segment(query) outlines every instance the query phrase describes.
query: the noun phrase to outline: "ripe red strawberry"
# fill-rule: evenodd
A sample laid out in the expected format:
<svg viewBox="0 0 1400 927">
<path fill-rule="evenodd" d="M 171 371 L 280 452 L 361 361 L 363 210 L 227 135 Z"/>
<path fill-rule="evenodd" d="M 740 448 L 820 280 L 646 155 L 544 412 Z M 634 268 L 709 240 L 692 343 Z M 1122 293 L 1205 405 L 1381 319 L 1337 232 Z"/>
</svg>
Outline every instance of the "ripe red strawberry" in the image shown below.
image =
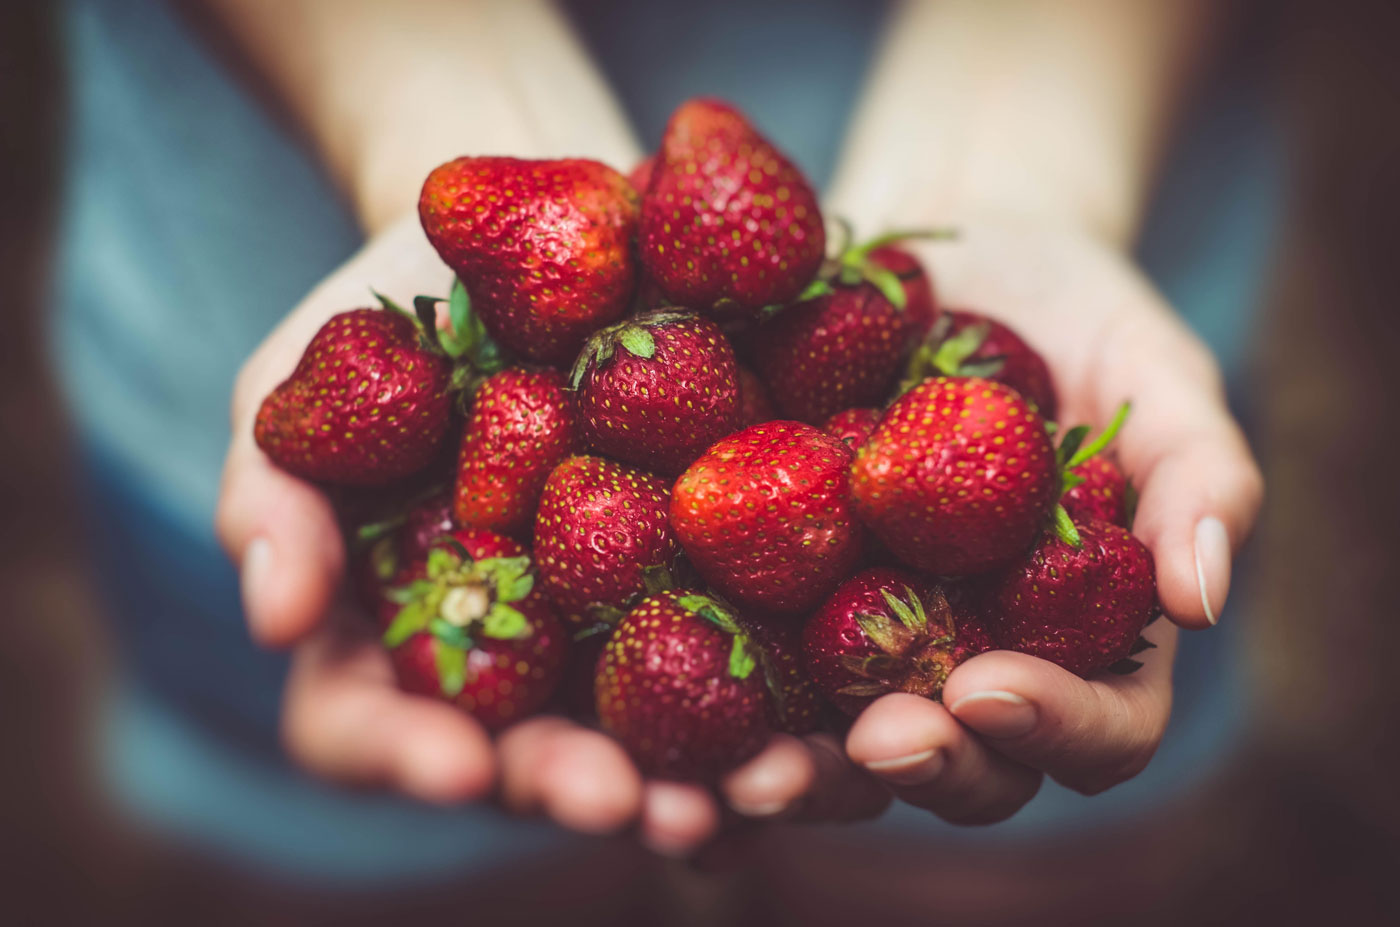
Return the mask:
<svg viewBox="0 0 1400 927">
<path fill-rule="evenodd" d="M 536 711 L 549 698 L 561 679 L 567 648 L 565 633 L 542 593 L 535 589 L 530 558 L 523 548 L 498 534 L 472 529 L 461 529 L 434 542 L 425 559 L 408 564 L 403 571 L 404 582 L 384 595 L 398 607 L 383 635 L 402 687 L 407 691 L 448 700 L 475 716 L 485 726 L 494 730 Z"/>
<path fill-rule="evenodd" d="M 1031 553 L 987 581 L 988 619 L 998 645 L 1050 660 L 1083 677 L 1113 666 L 1133 653 L 1140 633 L 1157 611 L 1157 599 L 1153 558 L 1147 547 L 1119 526 L 1092 519 L 1075 524 L 1081 544 L 1077 548 L 1054 532 L 1046 531 Z"/>
<path fill-rule="evenodd" d="M 561 373 L 551 370 L 508 369 L 486 379 L 477 390 L 460 446 L 455 487 L 455 516 L 461 524 L 518 536 L 528 534 L 547 476 L 560 461 L 581 449 L 581 429 L 576 404 Z"/>
<path fill-rule="evenodd" d="M 527 160 L 505 157 L 463 157 L 439 166 L 426 179 L 419 202 L 420 220 L 432 245 L 465 285 L 476 313 L 495 340 L 528 359 L 561 366 L 572 361 L 589 332 L 622 316 L 635 288 L 637 272 L 631 242 L 637 223 L 637 195 L 625 177 L 599 162 L 582 159 Z"/>
<path fill-rule="evenodd" d="M 622 742 L 644 773 L 668 778 L 710 780 L 759 752 L 770 734 L 769 698 L 759 652 L 726 607 L 705 595 L 667 592 L 645 598 L 623 618 L 604 647 L 596 681 L 597 715 L 602 726 Z"/>
<path fill-rule="evenodd" d="M 910 252 L 895 244 L 881 244 L 869 250 L 868 260 L 877 267 L 892 272 L 900 280 L 905 296 L 904 310 L 908 317 L 908 324 L 918 338 L 923 338 L 936 321 L 939 311 L 931 277 L 921 262 Z"/>
<path fill-rule="evenodd" d="M 763 654 L 763 669 L 767 677 L 767 685 L 770 697 L 770 724 L 776 730 L 799 735 L 813 732 L 821 726 L 824 702 L 808 675 L 802 659 L 802 645 L 799 630 L 774 621 L 761 621 L 756 615 L 743 626 Z"/>
<path fill-rule="evenodd" d="M 414 502 L 396 512 L 380 512 L 380 520 L 361 524 L 355 528 L 352 544 L 354 553 L 351 566 L 352 584 L 362 604 L 374 611 L 378 609 L 383 589 L 400 574 L 401 568 L 407 563 L 424 560 L 433 541 L 458 528 L 452 513 L 452 496 L 450 492 L 442 491 Z"/>
<path fill-rule="evenodd" d="M 717 100 L 695 99 L 681 105 L 673 114 L 663 137 L 650 185 L 642 202 L 639 231 L 642 263 L 671 303 L 724 317 L 750 315 L 767 306 L 791 302 L 812 280 L 824 257 L 825 232 L 815 193 L 800 172 L 735 109 Z"/>
<path fill-rule="evenodd" d="M 1050 420 L 1056 418 L 1058 403 L 1050 372 L 1043 358 L 1011 329 L 998 321 L 972 312 L 949 310 L 943 313 L 910 359 L 906 380 L 912 384 L 931 376 L 978 376 L 1003 383 L 1016 390 L 1033 403 L 1043 418 Z"/>
<path fill-rule="evenodd" d="M 777 418 L 767 387 L 750 369 L 741 365 L 737 369 L 737 380 L 739 392 L 739 411 L 735 425 L 735 429 L 741 429 Z"/>
<path fill-rule="evenodd" d="M 715 322 L 677 310 L 655 310 L 606 328 L 591 337 L 574 367 L 571 384 L 576 389 L 586 444 L 595 451 L 667 474 L 677 474 L 718 438 L 733 431 L 740 404 L 736 364 L 731 346 Z"/>
<path fill-rule="evenodd" d="M 833 291 L 788 308 L 760 327 L 751 340 L 756 373 L 768 384 L 776 406 L 784 416 L 817 425 L 844 408 L 883 404 L 895 387 L 916 332 L 905 312 L 890 302 L 877 288 L 866 283 L 853 286 L 839 285 Z"/>
<path fill-rule="evenodd" d="M 654 173 L 656 157 L 648 155 L 635 164 L 627 176 L 629 181 L 636 192 L 640 195 L 645 194 L 650 185 Z"/>
<path fill-rule="evenodd" d="M 718 441 L 679 478 L 674 486 L 669 518 L 691 562 L 710 584 L 741 606 L 786 614 L 798 613 L 816 606 L 853 568 L 861 556 L 861 532 L 849 500 L 850 447 L 812 427 L 789 421 L 775 421 L 754 426 Z"/>
<path fill-rule="evenodd" d="M 855 450 L 865 443 L 883 415 L 883 411 L 875 408 L 850 408 L 831 416 L 822 426 L 822 431 L 842 441 Z"/>
<path fill-rule="evenodd" d="M 256 418 L 254 433 L 257 444 L 278 466 L 303 479 L 354 486 L 384 485 L 429 465 L 448 433 L 451 421 L 451 362 L 423 337 L 422 330 L 412 317 L 387 309 L 358 309 L 332 316 L 312 338 L 293 373 L 265 398 Z"/>
<path fill-rule="evenodd" d="M 563 619 L 577 627 L 616 619 L 647 591 L 647 580 L 673 567 L 680 549 L 668 519 L 670 495 L 666 482 L 650 473 L 597 457 L 577 456 L 566 459 L 550 474 L 541 497 L 536 519 L 534 548 L 542 586 Z"/>
<path fill-rule="evenodd" d="M 1096 519 L 1123 527 L 1128 527 L 1128 484 L 1126 478 L 1114 463 L 1102 456 L 1092 456 L 1069 471 L 1085 481 L 1070 488 L 1060 501 L 1074 522 Z"/>
<path fill-rule="evenodd" d="M 847 580 L 807 622 L 803 631 L 803 658 L 811 679 L 833 704 L 851 716 L 857 715 L 873 700 L 891 692 L 907 692 L 940 701 L 944 683 L 953 668 L 973 656 L 995 647 L 980 617 L 962 601 L 956 610 L 940 586 L 903 570 L 876 567 L 864 571 Z"/>
<path fill-rule="evenodd" d="M 1061 486 L 1056 455 L 1042 419 L 1017 392 L 1002 384 L 978 378 L 939 378 L 928 379 L 896 400 L 856 455 L 852 470 L 851 491 L 859 516 L 896 557 L 920 570 L 943 576 L 969 575 L 1008 565 L 1028 549 L 1048 520 Z"/>
</svg>

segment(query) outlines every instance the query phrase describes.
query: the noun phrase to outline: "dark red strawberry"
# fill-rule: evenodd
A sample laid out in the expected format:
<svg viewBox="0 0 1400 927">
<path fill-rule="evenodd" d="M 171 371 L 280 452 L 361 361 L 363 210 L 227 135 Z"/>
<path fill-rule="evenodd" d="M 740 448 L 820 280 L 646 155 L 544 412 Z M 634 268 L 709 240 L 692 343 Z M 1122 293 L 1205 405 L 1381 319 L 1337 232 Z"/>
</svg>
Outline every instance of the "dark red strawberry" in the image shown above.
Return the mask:
<svg viewBox="0 0 1400 927">
<path fill-rule="evenodd" d="M 627 176 L 629 181 L 638 195 L 645 194 L 649 186 L 654 172 L 656 160 L 655 156 L 648 156 L 637 162 Z"/>
<path fill-rule="evenodd" d="M 719 101 L 698 98 L 681 105 L 671 116 L 641 208 L 640 235 L 641 261 L 667 298 L 674 304 L 726 318 L 754 314 L 764 307 L 791 302 L 812 280 L 824 257 L 825 233 L 816 195 L 798 169 L 759 134 L 737 110 Z"/>
<path fill-rule="evenodd" d="M 665 593 L 645 598 L 622 619 L 605 646 L 596 681 L 596 706 L 600 724 L 622 742 L 644 773 L 668 778 L 710 780 L 758 753 L 770 735 L 770 705 L 761 656 L 728 609 L 705 595 Z"/>
<path fill-rule="evenodd" d="M 809 676 L 832 703 L 851 716 L 858 715 L 872 700 L 892 692 L 907 692 L 940 701 L 943 685 L 952 669 L 969 658 L 994 646 L 980 617 L 964 606 L 955 612 L 942 587 L 906 571 L 887 568 L 871 568 L 847 580 L 807 622 L 803 631 L 803 656 Z"/>
<path fill-rule="evenodd" d="M 1153 558 L 1147 547 L 1122 528 L 1096 519 L 1076 523 L 1079 547 L 1047 530 L 1030 554 L 992 578 L 986 584 L 989 622 L 999 646 L 1047 659 L 1083 677 L 1113 666 L 1134 653 L 1140 633 L 1158 609 Z"/>
<path fill-rule="evenodd" d="M 866 283 L 853 286 L 837 285 L 834 291 L 787 308 L 758 329 L 751 341 L 755 373 L 768 385 L 776 406 L 783 416 L 818 425 L 837 412 L 850 407 L 879 405 L 886 401 L 898 382 L 907 355 L 917 333 L 905 312 L 893 305 L 877 288 Z"/>
<path fill-rule="evenodd" d="M 923 338 L 937 319 L 939 310 L 931 277 L 921 262 L 910 252 L 895 244 L 881 244 L 869 250 L 867 259 L 875 266 L 891 272 L 900 280 L 905 296 L 904 310 L 908 317 L 908 324 L 918 338 Z"/>
<path fill-rule="evenodd" d="M 505 157 L 463 157 L 439 166 L 426 179 L 419 202 L 420 219 L 431 244 L 467 287 L 474 310 L 492 336 L 506 347 L 531 360 L 558 365 L 571 363 L 589 332 L 622 316 L 636 287 L 637 271 L 631 243 L 637 224 L 638 197 L 625 177 L 599 162 L 581 159 L 527 160 Z"/>
<path fill-rule="evenodd" d="M 597 452 L 667 474 L 677 474 L 718 438 L 733 431 L 740 405 L 736 363 L 731 345 L 714 322 L 677 310 L 655 310 L 603 329 L 590 338 L 573 369 L 572 384 L 576 391 L 587 445 Z"/>
<path fill-rule="evenodd" d="M 844 442 L 854 450 L 860 447 L 870 436 L 883 414 L 882 409 L 872 408 L 851 408 L 835 414 L 822 425 L 822 431 Z"/>
<path fill-rule="evenodd" d="M 1128 528 L 1128 484 L 1126 478 L 1113 462 L 1102 456 L 1091 456 L 1069 471 L 1084 480 L 1064 493 L 1061 503 L 1075 522 L 1097 519 Z"/>
<path fill-rule="evenodd" d="M 767 388 L 759 378 L 748 368 L 741 365 L 737 369 L 737 380 L 739 391 L 739 411 L 734 428 L 739 429 L 775 419 L 777 414 L 774 408 Z"/>
<path fill-rule="evenodd" d="M 763 621 L 756 616 L 743 624 L 752 641 L 762 650 L 764 659 L 762 668 L 767 676 L 767 685 L 770 696 L 770 724 L 774 729 L 793 734 L 811 733 L 821 727 L 824 702 L 808 675 L 802 659 L 802 645 L 798 628 L 785 626 L 779 621 Z"/>
<path fill-rule="evenodd" d="M 930 376 L 977 376 L 1003 383 L 1015 389 L 1034 404 L 1041 416 L 1051 421 L 1056 417 L 1058 404 L 1050 372 L 1043 358 L 1010 328 L 994 319 L 967 311 L 949 310 L 942 314 L 909 362 L 906 381 L 914 384 Z"/>
<path fill-rule="evenodd" d="M 409 500 L 400 504 L 397 511 L 383 510 L 377 513 L 378 521 L 368 521 L 355 526 L 350 539 L 352 584 L 361 603 L 372 610 L 377 610 L 383 588 L 398 576 L 401 569 L 407 562 L 424 560 L 433 540 L 456 529 L 457 525 L 452 515 L 452 494 L 442 490 L 416 502 Z"/>
<path fill-rule="evenodd" d="M 464 528 L 435 542 L 424 560 L 405 567 L 405 583 L 385 593 L 399 608 L 383 634 L 401 685 L 406 691 L 444 699 L 469 712 L 490 729 L 500 728 L 539 709 L 560 682 L 567 648 L 566 636 L 542 594 L 534 588 L 531 560 L 522 548 L 500 535 Z"/>
<path fill-rule="evenodd" d="M 671 497 L 666 482 L 650 473 L 597 457 L 578 456 L 565 459 L 548 477 L 536 516 L 534 549 L 543 588 L 563 619 L 577 627 L 615 620 L 645 593 L 648 580 L 673 567 L 680 549 L 667 517 Z"/>
<path fill-rule="evenodd" d="M 527 534 L 533 522 L 536 507 L 548 475 L 559 462 L 583 447 L 577 406 L 562 374 L 551 370 L 507 369 L 486 379 L 477 390 L 460 446 L 455 487 L 455 515 L 461 524 L 519 536 Z"/>
<path fill-rule="evenodd" d="M 851 493 L 861 518 L 897 558 L 920 570 L 943 576 L 968 575 L 1006 566 L 1026 551 L 1046 524 L 1061 488 L 1056 456 L 1043 420 L 1017 392 L 1002 384 L 978 378 L 932 378 L 921 383 L 895 401 L 857 454 L 852 469 Z"/>
<path fill-rule="evenodd" d="M 264 399 L 255 422 L 254 434 L 257 444 L 278 466 L 303 479 L 346 485 L 366 486 L 386 484 L 422 469 L 432 461 L 450 429 L 452 365 L 411 316 L 387 309 L 358 309 L 332 316 L 312 338 L 293 373 Z"/>
<path fill-rule="evenodd" d="M 717 442 L 675 482 L 669 518 L 691 562 L 705 579 L 740 606 L 787 614 L 813 609 L 851 571 L 861 556 L 861 529 L 855 519 L 849 496 L 850 447 L 814 428 L 792 421 L 774 421 L 753 426 Z"/>
</svg>

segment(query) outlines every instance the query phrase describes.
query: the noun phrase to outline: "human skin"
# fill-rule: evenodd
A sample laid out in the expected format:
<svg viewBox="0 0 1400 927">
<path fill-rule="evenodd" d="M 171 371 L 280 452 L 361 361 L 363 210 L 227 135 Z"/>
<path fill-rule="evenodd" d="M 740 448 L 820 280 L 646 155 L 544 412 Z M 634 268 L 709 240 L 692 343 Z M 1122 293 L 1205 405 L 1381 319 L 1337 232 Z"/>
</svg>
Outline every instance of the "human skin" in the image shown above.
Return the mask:
<svg viewBox="0 0 1400 927">
<path fill-rule="evenodd" d="M 1176 628 L 1161 621 L 1148 632 L 1158 645 L 1133 676 L 1085 681 L 1023 654 L 993 653 L 973 659 L 950 675 L 942 705 L 898 694 L 879 700 L 857 721 L 842 748 L 831 736 L 780 737 L 712 792 L 697 786 L 645 780 L 614 741 L 557 717 L 527 719 L 493 742 L 471 718 L 443 704 L 399 693 L 383 651 L 350 612 L 342 591 L 344 553 L 329 503 L 319 490 L 276 469 L 252 442 L 252 420 L 262 396 L 290 371 L 313 332 L 333 313 L 363 303 L 370 285 L 399 299 L 442 290 L 448 276 L 419 229 L 413 207 L 421 178 L 437 163 L 466 152 L 508 152 L 522 157 L 591 156 L 625 169 L 640 152 L 604 84 L 555 11 L 544 3 L 361 2 L 350 16 L 345 4 L 206 0 L 206 7 L 310 138 L 359 215 L 368 243 L 294 308 L 247 362 L 235 386 L 232 435 L 218 514 L 219 535 L 240 569 L 250 631 L 266 646 L 292 649 L 294 660 L 282 707 L 284 741 L 291 757 L 327 780 L 390 787 L 427 800 L 454 804 L 496 792 L 504 806 L 591 833 L 637 826 L 643 840 L 660 852 L 687 854 L 719 829 L 721 802 L 750 817 L 856 818 L 881 812 L 892 794 L 957 823 L 1002 820 L 1030 799 L 1045 774 L 1083 792 L 1099 791 L 1137 773 L 1154 751 L 1168 716 Z M 1135 531 L 1155 552 L 1162 601 L 1175 624 L 1195 628 L 1215 622 L 1225 602 L 1232 554 L 1252 525 L 1262 492 L 1258 471 L 1226 407 L 1215 364 L 1125 256 L 1173 101 L 1205 32 L 1205 3 L 1123 5 L 1113 0 L 943 3 L 910 4 L 897 12 L 859 111 L 830 203 L 865 230 L 956 224 L 960 242 L 923 248 L 946 302 L 976 307 L 1011 323 L 1046 355 L 1062 393 L 1066 420 L 1103 424 L 1119 402 L 1131 397 L 1136 412 L 1116 444 L 1123 464 L 1143 492 Z"/>
</svg>

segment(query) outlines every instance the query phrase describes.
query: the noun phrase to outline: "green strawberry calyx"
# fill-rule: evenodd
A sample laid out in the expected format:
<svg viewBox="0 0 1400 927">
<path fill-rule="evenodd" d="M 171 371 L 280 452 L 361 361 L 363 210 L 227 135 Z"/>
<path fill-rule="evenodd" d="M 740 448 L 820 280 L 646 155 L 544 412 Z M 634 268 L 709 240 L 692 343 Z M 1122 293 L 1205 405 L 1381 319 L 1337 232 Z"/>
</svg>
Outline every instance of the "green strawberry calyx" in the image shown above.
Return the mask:
<svg viewBox="0 0 1400 927">
<path fill-rule="evenodd" d="M 994 378 L 1005 366 L 1005 355 L 977 357 L 990 333 L 991 325 L 983 321 L 967 326 L 956 332 L 953 331 L 954 320 L 949 314 L 942 314 L 911 354 L 900 389 L 902 394 L 931 376 Z"/>
<path fill-rule="evenodd" d="M 592 622 L 574 633 L 573 640 L 577 642 L 602 634 L 609 634 L 633 606 L 644 597 L 656 595 L 679 588 L 681 584 L 676 577 L 677 571 L 685 565 L 681 557 L 671 564 L 661 563 L 644 567 L 642 571 L 642 587 L 626 599 L 621 607 L 607 602 L 594 602 L 587 605 L 583 611 Z"/>
<path fill-rule="evenodd" d="M 387 599 L 401 606 L 381 639 L 386 647 L 393 650 L 418 633 L 430 633 L 434 639 L 441 688 L 444 696 L 455 697 L 466 683 L 466 654 L 474 648 L 478 639 L 517 640 L 529 637 L 532 632 L 526 615 L 514 605 L 529 596 L 535 584 L 529 556 L 472 559 L 457 540 L 446 535 L 433 543 L 424 565 L 425 576 L 384 592 Z"/>
<path fill-rule="evenodd" d="M 695 319 L 695 314 L 678 308 L 666 307 L 645 312 L 598 330 L 586 342 L 570 373 L 569 384 L 571 389 L 578 389 L 590 368 L 601 369 L 615 357 L 618 346 L 635 356 L 648 361 L 655 356 L 656 344 L 652 329 Z"/>
<path fill-rule="evenodd" d="M 425 349 L 446 357 L 455 365 L 449 389 L 460 395 L 465 406 L 482 381 L 506 367 L 509 359 L 486 330 L 479 316 L 472 310 L 469 292 L 460 279 L 454 279 L 448 298 L 420 295 L 413 298 L 413 311 L 409 311 L 388 297 L 372 289 L 372 293 L 385 310 L 397 312 L 411 319 L 417 327 L 421 346 Z M 446 302 L 448 309 L 446 327 L 438 324 L 438 306 Z"/>
<path fill-rule="evenodd" d="M 862 678 L 838 690 L 839 694 L 860 697 L 873 697 L 897 691 L 938 699 L 954 663 L 950 650 L 957 643 L 951 608 L 942 590 L 935 589 L 928 606 L 909 586 L 903 586 L 903 599 L 884 587 L 879 590 L 888 610 L 855 613 L 855 621 L 880 652 L 866 655 L 848 654 L 840 661 L 846 670 Z"/>
<path fill-rule="evenodd" d="M 913 240 L 949 241 L 958 239 L 958 231 L 948 228 L 891 230 L 861 242 L 855 242 L 850 222 L 838 216 L 835 220 L 840 233 L 833 238 L 840 243 L 834 250 L 835 256 L 825 261 L 816 280 L 827 282 L 828 290 L 833 283 L 851 287 L 865 282 L 875 287 L 896 309 L 903 310 L 908 302 L 901 275 L 879 264 L 870 257 L 873 252 L 885 246 Z"/>
<path fill-rule="evenodd" d="M 1131 410 L 1131 402 L 1125 402 L 1120 405 L 1111 421 L 1101 432 L 1085 443 L 1091 429 L 1086 425 L 1079 425 L 1065 431 L 1056 450 L 1056 464 L 1059 477 L 1059 490 L 1056 496 L 1057 501 L 1052 513 L 1053 529 L 1061 540 L 1077 549 L 1082 547 L 1082 540 L 1067 511 L 1058 500 L 1071 490 L 1085 481 L 1085 477 L 1073 471 L 1085 462 L 1107 448 L 1126 422 Z"/>
</svg>

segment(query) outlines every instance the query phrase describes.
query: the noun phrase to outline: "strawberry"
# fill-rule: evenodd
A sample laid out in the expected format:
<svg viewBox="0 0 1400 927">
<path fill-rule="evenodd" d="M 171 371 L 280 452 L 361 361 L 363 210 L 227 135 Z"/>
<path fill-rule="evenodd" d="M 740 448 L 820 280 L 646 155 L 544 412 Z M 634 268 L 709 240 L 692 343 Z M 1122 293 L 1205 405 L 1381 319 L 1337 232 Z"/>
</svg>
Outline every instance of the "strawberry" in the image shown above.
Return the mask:
<svg viewBox="0 0 1400 927">
<path fill-rule="evenodd" d="M 648 578 L 660 578 L 674 565 L 680 549 L 667 517 L 670 499 L 667 483 L 650 473 L 597 457 L 577 456 L 566 459 L 550 474 L 541 497 L 535 523 L 535 551 L 542 587 L 560 614 L 570 624 L 578 628 L 602 621 L 614 622 L 647 591 Z"/>
<path fill-rule="evenodd" d="M 1011 329 L 998 321 L 972 312 L 949 310 L 942 315 L 910 359 L 906 373 L 906 383 L 915 384 L 930 376 L 977 376 L 1003 383 L 1013 388 L 1033 403 L 1040 414 L 1049 421 L 1055 419 L 1058 403 L 1050 372 L 1043 358 Z"/>
<path fill-rule="evenodd" d="M 751 316 L 766 306 L 786 303 L 796 298 L 812 280 L 823 260 L 825 232 L 815 193 L 800 172 L 735 109 L 717 100 L 697 99 L 684 103 L 674 112 L 665 131 L 648 190 L 642 200 L 639 234 L 641 262 L 670 302 L 723 318 Z"/>
<path fill-rule="evenodd" d="M 547 477 L 560 461 L 581 449 L 581 429 L 575 400 L 559 371 L 508 369 L 487 378 L 477 390 L 460 445 L 455 486 L 455 515 L 460 524 L 518 536 L 528 533 Z"/>
<path fill-rule="evenodd" d="M 878 567 L 865 570 L 845 582 L 804 625 L 802 642 L 804 661 L 811 679 L 836 706 L 851 716 L 858 715 L 872 700 L 891 692 L 906 692 L 939 700 L 949 672 L 970 657 L 995 647 L 980 617 L 960 601 L 956 611 L 941 586 L 902 570 Z"/>
<path fill-rule="evenodd" d="M 361 603 L 372 610 L 378 609 L 382 591 L 386 585 L 396 578 L 405 564 L 424 559 L 433 541 L 458 527 L 452 512 L 451 492 L 439 491 L 413 502 L 386 518 L 362 524 L 355 529 L 351 543 L 353 554 L 350 570 L 353 587 Z"/>
<path fill-rule="evenodd" d="M 424 558 L 404 566 L 403 582 L 384 595 L 398 607 L 382 637 L 404 690 L 448 700 L 475 716 L 488 729 L 497 729 L 537 710 L 549 698 L 561 679 L 567 648 L 564 632 L 542 593 L 535 589 L 531 560 L 523 548 L 503 536 L 475 529 L 460 529 L 435 541 Z"/>
<path fill-rule="evenodd" d="M 1093 519 L 1075 523 L 1078 546 L 1048 530 L 1030 553 L 986 582 L 989 622 L 998 645 L 1049 660 L 1082 677 L 1114 666 L 1144 645 L 1137 644 L 1140 633 L 1158 610 L 1153 557 L 1147 547 L 1120 526 Z"/>
<path fill-rule="evenodd" d="M 601 726 L 620 740 L 645 774 L 669 778 L 711 780 L 759 752 L 770 734 L 770 699 L 761 665 L 762 658 L 729 609 L 707 595 L 666 592 L 645 598 L 620 621 L 604 648 L 596 678 L 596 709 Z"/>
<path fill-rule="evenodd" d="M 927 379 L 894 402 L 856 455 L 852 469 L 851 492 L 860 517 L 897 558 L 920 570 L 943 576 L 969 575 L 1008 565 L 1030 547 L 1050 515 L 1060 486 L 1056 455 L 1042 419 L 1019 394 L 1005 385 L 978 378 L 940 378 Z"/>
<path fill-rule="evenodd" d="M 1069 471 L 1084 480 L 1071 488 L 1062 496 L 1061 503 L 1075 522 L 1092 519 L 1102 520 L 1125 528 L 1130 527 L 1128 510 L 1129 488 L 1126 478 L 1114 463 L 1102 456 L 1091 456 Z"/>
<path fill-rule="evenodd" d="M 586 443 L 595 451 L 667 474 L 677 474 L 718 438 L 733 431 L 740 403 L 734 352 L 715 322 L 678 310 L 656 310 L 599 331 L 588 342 L 575 365 L 571 382 L 577 394 Z"/>
<path fill-rule="evenodd" d="M 448 433 L 452 417 L 452 365 L 411 316 L 387 309 L 358 309 L 334 315 L 315 334 L 290 377 L 277 386 L 262 402 L 253 431 L 258 446 L 280 467 L 303 479 L 353 486 L 380 486 L 411 474 L 430 464 Z"/>
<path fill-rule="evenodd" d="M 588 333 L 624 314 L 636 284 L 637 270 L 631 246 L 638 215 L 637 195 L 625 177 L 599 162 L 581 159 L 527 160 L 505 157 L 464 157 L 443 164 L 430 173 L 422 189 L 419 205 L 420 221 L 435 250 L 466 286 L 474 310 L 492 336 L 504 346 L 529 359 L 558 366 L 572 362 Z"/>
<path fill-rule="evenodd" d="M 771 620 L 761 621 L 756 617 L 742 624 L 752 640 L 762 652 L 770 700 L 769 722 L 774 729 L 797 735 L 814 732 L 821 726 L 824 701 L 808 675 L 802 659 L 802 645 L 799 630 Z"/>
<path fill-rule="evenodd" d="M 872 408 L 850 408 L 831 416 L 822 426 L 822 431 L 844 442 L 854 450 L 860 447 L 870 436 L 883 414 L 883 410 Z"/>
<path fill-rule="evenodd" d="M 645 194 L 650 185 L 654 173 L 656 160 L 655 156 L 647 156 L 635 164 L 627 176 L 629 182 L 639 195 Z"/>
<path fill-rule="evenodd" d="M 848 476 L 852 452 L 844 443 L 809 426 L 788 420 L 756 425 L 718 441 L 679 478 L 673 488 L 670 521 L 690 561 L 710 584 L 741 606 L 785 614 L 798 613 L 816 606 L 852 569 L 861 556 L 861 532 L 850 503 Z"/>
<path fill-rule="evenodd" d="M 769 386 L 776 406 L 784 416 L 817 425 L 844 408 L 882 404 L 896 386 L 905 358 L 916 333 L 909 323 L 909 317 L 872 285 L 860 284 L 853 286 L 838 285 L 834 291 L 791 306 L 760 327 L 751 340 L 755 371 Z"/>
<path fill-rule="evenodd" d="M 735 424 L 735 429 L 741 429 L 777 418 L 768 389 L 752 370 L 741 365 L 737 369 L 737 381 L 739 393 L 739 410 Z"/>
<path fill-rule="evenodd" d="M 921 262 L 911 253 L 894 243 L 878 243 L 868 250 L 868 261 L 876 267 L 893 273 L 901 283 L 905 298 L 905 312 L 908 317 L 908 324 L 918 338 L 923 338 L 936 321 L 939 311 L 931 277 Z"/>
</svg>

